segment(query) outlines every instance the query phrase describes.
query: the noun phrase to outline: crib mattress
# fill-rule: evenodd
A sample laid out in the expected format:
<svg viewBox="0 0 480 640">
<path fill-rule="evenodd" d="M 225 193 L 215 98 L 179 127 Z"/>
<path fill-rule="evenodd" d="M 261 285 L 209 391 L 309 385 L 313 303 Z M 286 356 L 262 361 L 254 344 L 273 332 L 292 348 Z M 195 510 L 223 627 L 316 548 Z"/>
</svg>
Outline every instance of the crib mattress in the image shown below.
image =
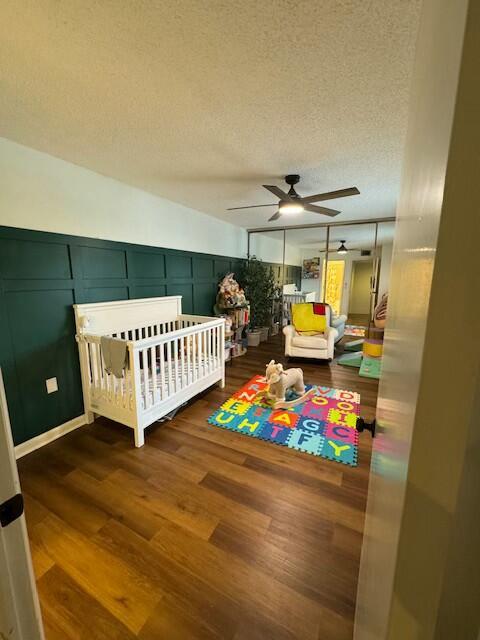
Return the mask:
<svg viewBox="0 0 480 640">
<path fill-rule="evenodd" d="M 192 381 L 197 379 L 199 374 L 206 370 L 218 368 L 218 364 L 217 359 L 212 356 L 207 356 L 196 363 L 195 368 L 191 362 L 189 367 L 185 361 L 183 368 L 180 361 L 177 366 L 174 362 L 169 365 L 165 362 L 165 375 L 163 385 L 159 367 L 157 367 L 157 375 L 155 387 L 150 377 L 147 390 L 144 379 L 141 383 L 141 390 L 143 401 L 143 409 L 153 404 L 154 400 L 154 387 L 156 399 L 158 403 L 158 398 L 165 399 L 174 394 L 177 390 L 186 388 L 189 380 Z M 170 381 L 170 393 L 169 390 L 169 379 Z"/>
<path fill-rule="evenodd" d="M 148 382 L 147 386 L 143 377 L 143 369 L 140 373 L 141 379 L 141 384 L 142 406 L 143 410 L 153 405 L 154 401 L 164 400 L 171 396 L 181 389 L 185 389 L 189 384 L 205 377 L 209 369 L 213 371 L 219 368 L 219 364 L 218 359 L 212 356 L 206 356 L 196 363 L 194 368 L 193 363 L 189 365 L 185 362 L 182 368 L 182 362 L 172 363 L 165 362 L 163 383 L 160 368 L 157 366 L 155 385 L 149 370 Z M 96 402 L 111 396 L 112 390 L 92 388 L 92 399 Z M 132 397 L 130 393 L 126 398 L 124 388 L 118 398 L 118 404 L 132 403 Z M 125 382 L 123 379 L 122 386 Z"/>
</svg>

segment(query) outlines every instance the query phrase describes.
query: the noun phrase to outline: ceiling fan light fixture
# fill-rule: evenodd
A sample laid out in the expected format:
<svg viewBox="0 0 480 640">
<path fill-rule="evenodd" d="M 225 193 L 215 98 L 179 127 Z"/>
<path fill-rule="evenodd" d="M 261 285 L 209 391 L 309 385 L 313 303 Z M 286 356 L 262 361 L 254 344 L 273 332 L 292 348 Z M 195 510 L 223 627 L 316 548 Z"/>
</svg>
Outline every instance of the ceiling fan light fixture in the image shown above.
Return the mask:
<svg viewBox="0 0 480 640">
<path fill-rule="evenodd" d="M 341 243 L 337 251 L 338 254 L 345 254 L 349 251 L 348 250 L 345 245 L 345 240 L 341 240 L 340 243 Z"/>
<path fill-rule="evenodd" d="M 279 206 L 279 211 L 283 214 L 296 214 L 301 213 L 305 210 L 301 203 L 289 202 L 282 202 Z"/>
</svg>

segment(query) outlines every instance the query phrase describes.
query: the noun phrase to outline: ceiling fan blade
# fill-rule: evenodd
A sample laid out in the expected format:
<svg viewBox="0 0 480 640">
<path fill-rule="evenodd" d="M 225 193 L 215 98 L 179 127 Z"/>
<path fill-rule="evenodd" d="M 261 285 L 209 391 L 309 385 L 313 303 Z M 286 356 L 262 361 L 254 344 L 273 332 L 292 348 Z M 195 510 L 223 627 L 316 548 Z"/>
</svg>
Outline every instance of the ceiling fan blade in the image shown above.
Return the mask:
<svg viewBox="0 0 480 640">
<path fill-rule="evenodd" d="M 307 204 L 327 200 L 355 195 L 358 195 L 360 192 L 357 187 L 353 187 L 330 192 L 303 197 L 300 198 L 303 204 Z"/>
<path fill-rule="evenodd" d="M 290 200 L 290 196 L 278 187 L 274 185 L 262 185 L 262 186 L 280 199 L 283 200 Z"/>
<path fill-rule="evenodd" d="M 333 217 L 339 214 L 340 212 L 341 211 L 331 209 L 329 208 L 318 206 L 311 204 L 304 204 L 304 210 L 309 212 L 316 213 Z"/>
<path fill-rule="evenodd" d="M 280 210 L 276 210 L 278 211 L 272 216 L 267 220 L 269 221 L 273 221 L 278 219 L 281 215 L 281 214 Z"/>
<path fill-rule="evenodd" d="M 274 203 L 272 204 L 265 204 L 255 205 L 240 207 L 227 208 L 226 210 L 229 211 L 239 210 L 244 209 L 257 208 L 261 207 L 278 206 L 278 203 Z"/>
</svg>

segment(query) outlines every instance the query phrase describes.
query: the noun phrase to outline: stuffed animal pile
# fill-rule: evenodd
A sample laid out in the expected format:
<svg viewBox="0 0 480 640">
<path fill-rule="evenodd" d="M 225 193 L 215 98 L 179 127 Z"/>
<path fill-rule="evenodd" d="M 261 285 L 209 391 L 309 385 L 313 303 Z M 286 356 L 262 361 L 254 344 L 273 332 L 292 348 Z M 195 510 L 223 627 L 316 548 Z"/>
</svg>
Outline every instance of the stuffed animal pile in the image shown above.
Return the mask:
<svg viewBox="0 0 480 640">
<path fill-rule="evenodd" d="M 244 291 L 235 279 L 233 273 L 228 273 L 219 284 L 219 291 L 217 295 L 217 306 L 221 308 L 244 306 L 248 304 L 246 298 Z"/>
</svg>

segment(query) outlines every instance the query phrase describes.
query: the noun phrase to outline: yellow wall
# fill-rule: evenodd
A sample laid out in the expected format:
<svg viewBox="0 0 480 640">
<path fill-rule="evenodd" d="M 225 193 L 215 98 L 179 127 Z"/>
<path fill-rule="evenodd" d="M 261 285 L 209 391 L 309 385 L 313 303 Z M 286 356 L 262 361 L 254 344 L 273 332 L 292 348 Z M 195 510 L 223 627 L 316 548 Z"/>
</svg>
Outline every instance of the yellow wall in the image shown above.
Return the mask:
<svg viewBox="0 0 480 640">
<path fill-rule="evenodd" d="M 345 263 L 346 262 L 339 260 L 327 261 L 326 287 L 325 292 L 325 300 L 332 308 L 335 314 L 340 315 L 342 299 Z M 323 272 L 322 281 L 324 281 L 325 275 Z M 325 268 L 325 260 L 323 263 L 323 271 Z"/>
</svg>

